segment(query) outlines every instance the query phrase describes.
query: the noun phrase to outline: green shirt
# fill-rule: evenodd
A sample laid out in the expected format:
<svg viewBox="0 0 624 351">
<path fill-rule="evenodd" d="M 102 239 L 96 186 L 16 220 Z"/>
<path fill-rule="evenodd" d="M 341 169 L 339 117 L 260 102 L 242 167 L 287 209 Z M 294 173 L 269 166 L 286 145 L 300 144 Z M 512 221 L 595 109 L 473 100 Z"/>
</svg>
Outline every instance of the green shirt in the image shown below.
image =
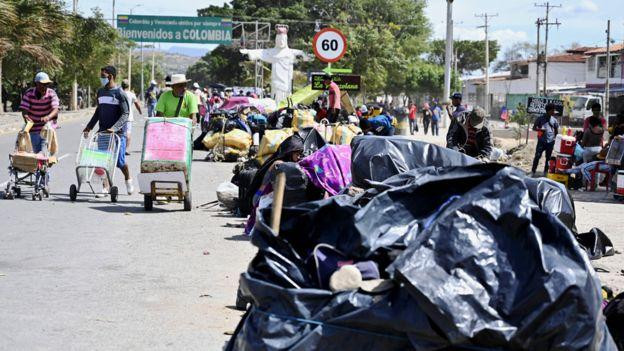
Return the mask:
<svg viewBox="0 0 624 351">
<path fill-rule="evenodd" d="M 156 107 L 156 111 L 162 113 L 164 117 L 176 117 L 175 114 L 180 98 L 176 96 L 174 96 L 172 91 L 167 91 L 162 94 L 158 100 Z M 190 117 L 190 115 L 198 113 L 198 103 L 195 95 L 191 92 L 187 90 L 185 93 L 178 117 Z"/>
</svg>

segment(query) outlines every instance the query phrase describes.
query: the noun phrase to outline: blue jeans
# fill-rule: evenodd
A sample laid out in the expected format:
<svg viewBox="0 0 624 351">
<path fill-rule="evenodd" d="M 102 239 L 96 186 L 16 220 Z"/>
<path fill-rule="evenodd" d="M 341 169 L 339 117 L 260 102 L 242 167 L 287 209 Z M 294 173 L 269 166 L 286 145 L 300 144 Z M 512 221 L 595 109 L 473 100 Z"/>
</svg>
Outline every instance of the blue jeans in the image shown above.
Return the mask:
<svg viewBox="0 0 624 351">
<path fill-rule="evenodd" d="M 439 133 L 438 121 L 433 121 L 432 119 L 431 124 L 431 129 L 432 135 L 436 136 L 440 134 Z"/>
<path fill-rule="evenodd" d="M 545 151 L 546 157 L 544 168 L 544 174 L 546 174 L 548 170 L 548 163 L 551 157 L 553 151 L 554 145 L 554 141 L 549 143 L 539 140 L 538 141 L 535 154 L 532 167 L 532 173 L 535 173 L 542 155 Z"/>
<path fill-rule="evenodd" d="M 147 105 L 148 113 L 148 117 L 154 117 L 155 115 L 156 101 L 152 102 L 148 102 Z"/>
<path fill-rule="evenodd" d="M 34 153 L 38 153 L 42 150 L 44 139 L 40 137 L 40 132 L 31 132 L 30 135 L 31 142 L 33 147 L 33 151 Z"/>
</svg>

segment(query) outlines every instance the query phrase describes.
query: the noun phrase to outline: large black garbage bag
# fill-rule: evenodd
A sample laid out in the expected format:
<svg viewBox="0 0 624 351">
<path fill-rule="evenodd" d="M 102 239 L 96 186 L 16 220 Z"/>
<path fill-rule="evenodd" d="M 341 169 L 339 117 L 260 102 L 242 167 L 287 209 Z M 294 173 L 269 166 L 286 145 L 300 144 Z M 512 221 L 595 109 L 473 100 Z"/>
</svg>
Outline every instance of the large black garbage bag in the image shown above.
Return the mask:
<svg viewBox="0 0 624 351">
<path fill-rule="evenodd" d="M 585 254 L 568 228 L 551 214 L 541 211 L 530 195 L 523 172 L 496 164 L 444 169 L 427 168 L 417 182 L 386 190 L 372 198 L 362 207 L 357 203 L 363 199 L 340 196 L 285 209 L 278 237 L 267 226 L 270 209 L 260 210 L 252 241 L 260 250 L 241 279 L 241 290 L 254 301 L 254 306 L 241 322 L 229 345 L 234 350 L 410 350 L 476 349 L 517 350 L 570 350 L 587 349 L 616 350 L 600 311 L 601 298 L 600 284 Z M 318 288 L 304 259 L 318 243 L 328 243 L 353 257 L 372 259 L 378 263 L 383 276 L 395 282 L 394 290 L 371 296 L 359 290 L 333 294 Z"/>
<path fill-rule="evenodd" d="M 464 170 L 460 172 L 452 168 L 441 168 L 429 167 L 411 170 L 391 177 L 381 182 L 369 181 L 370 189 L 363 195 L 363 199 L 369 199 L 386 190 L 410 184 L 422 184 L 426 182 L 434 182 L 442 186 L 447 186 L 447 179 L 455 180 L 465 177 L 464 181 L 479 182 L 506 166 L 501 164 L 490 163 L 488 164 L 478 164 L 460 168 Z M 521 169 L 516 171 L 517 176 L 523 179 L 532 201 L 537 204 L 538 208 L 555 216 L 565 224 L 573 233 L 577 232 L 575 221 L 575 209 L 573 200 L 564 185 L 546 178 L 537 178 L 523 177 Z M 455 186 L 460 184 L 449 184 Z M 471 188 L 471 183 L 467 184 Z"/>
<path fill-rule="evenodd" d="M 326 145 L 326 142 L 320 134 L 315 128 L 304 128 L 296 132 L 304 141 L 304 149 L 303 156 L 305 157 L 310 155 Z"/>
<path fill-rule="evenodd" d="M 353 184 L 359 187 L 366 187 L 369 181 L 382 181 L 394 175 L 402 173 L 412 169 L 431 166 L 437 167 L 462 166 L 479 163 L 479 161 L 456 151 L 432 144 L 399 137 L 365 136 L 357 136 L 352 142 L 352 168 Z"/>
<path fill-rule="evenodd" d="M 598 228 L 592 228 L 589 232 L 577 234 L 576 238 L 579 243 L 586 251 L 588 255 L 591 260 L 595 260 L 599 259 L 603 257 L 611 256 L 615 254 L 615 250 L 611 241 L 603 231 Z"/>
</svg>

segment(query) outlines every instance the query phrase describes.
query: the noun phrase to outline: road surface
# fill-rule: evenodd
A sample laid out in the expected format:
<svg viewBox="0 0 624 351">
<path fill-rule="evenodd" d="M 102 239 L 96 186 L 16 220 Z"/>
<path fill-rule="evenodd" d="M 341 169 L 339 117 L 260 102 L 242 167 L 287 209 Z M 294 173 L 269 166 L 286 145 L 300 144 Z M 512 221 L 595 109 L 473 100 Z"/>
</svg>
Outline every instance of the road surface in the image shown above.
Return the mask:
<svg viewBox="0 0 624 351">
<path fill-rule="evenodd" d="M 80 134 L 86 118 L 61 124 L 59 132 L 61 162 L 51 172 L 51 198 L 34 202 L 29 199 L 0 200 L 0 317 L 0 350 L 74 349 L 111 350 L 144 349 L 219 350 L 230 337 L 224 333 L 234 330 L 241 313 L 228 307 L 234 304 L 239 275 L 245 268 L 255 251 L 240 229 L 225 226 L 240 221 L 212 209 L 194 208 L 192 212 L 182 212 L 182 204 L 156 205 L 153 213 L 144 213 L 141 195 L 126 196 L 121 172 L 115 176 L 122 194 L 117 205 L 106 200 L 83 196 L 76 203 L 69 202 L 68 191 L 70 184 L 75 183 L 74 165 Z M 195 206 L 216 200 L 215 188 L 220 182 L 231 177 L 232 164 L 193 162 L 191 187 Z M 143 121 L 140 116 L 134 123 L 134 138 L 128 160 L 133 175 L 138 173 L 141 153 Z M 0 134 L 0 149 L 7 155 L 15 140 L 15 134 Z M 3 155 L 0 159 L 0 168 L 5 170 L 8 165 L 8 157 Z M 195 158 L 201 160 L 204 153 L 196 152 Z M 3 170 L 0 184 L 8 178 Z"/>
</svg>

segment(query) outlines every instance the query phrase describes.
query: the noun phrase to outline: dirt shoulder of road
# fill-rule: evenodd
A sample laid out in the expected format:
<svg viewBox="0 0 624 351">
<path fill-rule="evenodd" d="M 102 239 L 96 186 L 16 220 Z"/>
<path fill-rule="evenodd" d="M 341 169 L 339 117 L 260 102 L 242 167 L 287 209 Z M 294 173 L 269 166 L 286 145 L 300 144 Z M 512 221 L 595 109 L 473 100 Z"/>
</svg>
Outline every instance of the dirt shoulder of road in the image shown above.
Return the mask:
<svg viewBox="0 0 624 351">
<path fill-rule="evenodd" d="M 17 132 L 22 128 L 24 124 L 22 116 L 20 112 L 11 112 L 9 113 L 0 113 L 0 134 L 13 133 Z M 64 122 L 80 119 L 85 119 L 90 117 L 93 115 L 95 108 L 88 108 L 75 111 L 60 111 L 58 120 L 61 127 Z"/>
</svg>

